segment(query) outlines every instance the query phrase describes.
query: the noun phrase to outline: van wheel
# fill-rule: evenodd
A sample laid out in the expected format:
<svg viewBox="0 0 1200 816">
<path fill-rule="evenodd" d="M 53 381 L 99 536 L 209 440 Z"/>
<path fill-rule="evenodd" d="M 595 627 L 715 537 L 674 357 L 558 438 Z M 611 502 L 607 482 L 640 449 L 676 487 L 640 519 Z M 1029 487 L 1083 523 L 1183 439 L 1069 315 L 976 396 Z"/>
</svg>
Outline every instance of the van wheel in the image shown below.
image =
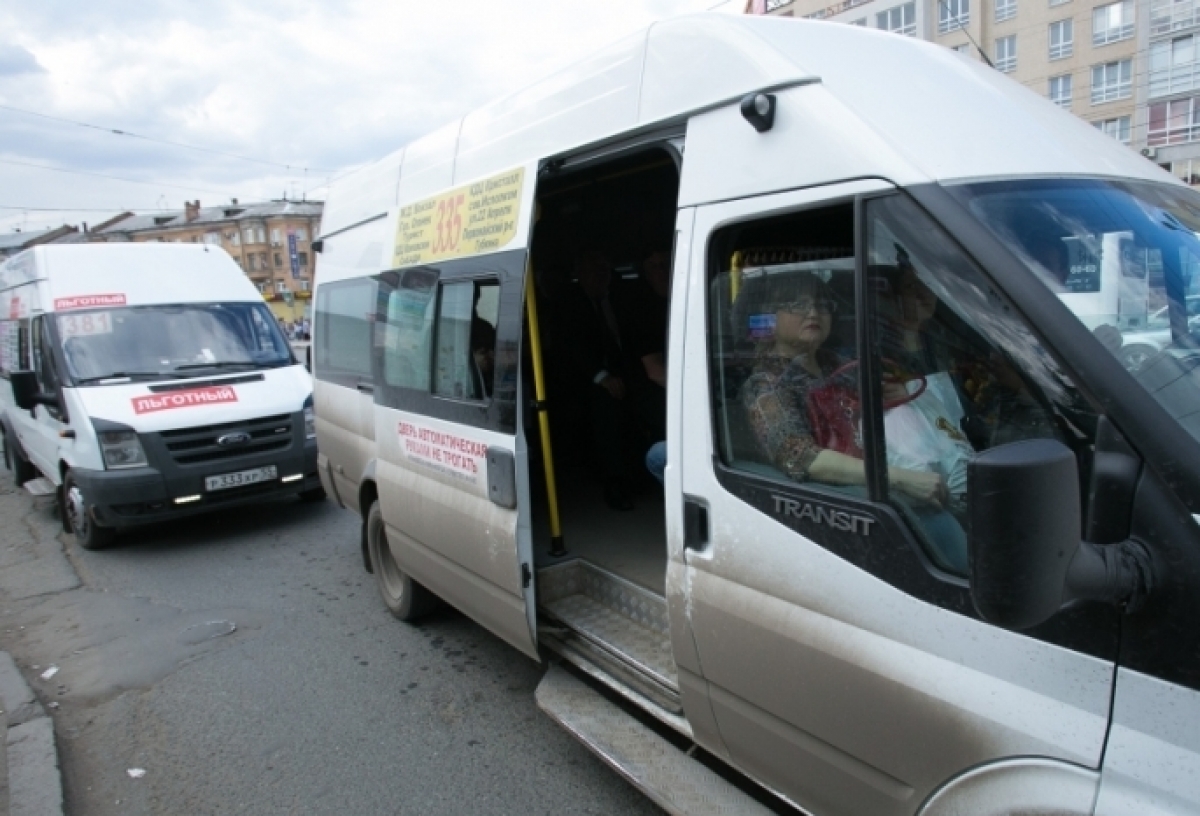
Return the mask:
<svg viewBox="0 0 1200 816">
<path fill-rule="evenodd" d="M 98 550 L 110 544 L 116 536 L 116 529 L 97 524 L 92 515 L 92 510 L 85 495 L 74 479 L 72 474 L 69 470 L 65 477 L 63 487 L 63 507 L 66 520 L 76 539 L 83 548 L 89 550 Z"/>
<path fill-rule="evenodd" d="M 13 473 L 15 484 L 21 486 L 37 477 L 36 468 L 23 454 L 15 442 L 6 436 L 4 441 L 5 445 L 5 463 Z"/>
<path fill-rule="evenodd" d="M 424 587 L 403 572 L 396 563 L 388 544 L 381 511 L 378 502 L 372 502 L 368 513 L 367 526 L 368 548 L 377 584 L 385 605 L 396 618 L 405 621 L 414 621 L 436 608 L 439 600 Z"/>
</svg>

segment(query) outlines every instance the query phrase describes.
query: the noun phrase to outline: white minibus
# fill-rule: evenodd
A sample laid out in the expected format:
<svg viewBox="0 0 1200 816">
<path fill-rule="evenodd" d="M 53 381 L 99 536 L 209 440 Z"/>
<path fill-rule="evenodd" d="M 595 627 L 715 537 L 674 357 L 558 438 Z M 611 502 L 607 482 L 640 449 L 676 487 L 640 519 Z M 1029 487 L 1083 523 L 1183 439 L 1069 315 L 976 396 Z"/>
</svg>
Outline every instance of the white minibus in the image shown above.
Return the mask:
<svg viewBox="0 0 1200 816">
<path fill-rule="evenodd" d="M 701 15 L 662 22 L 543 81 L 440 128 L 333 186 L 322 223 L 313 347 L 320 476 L 332 497 L 362 517 L 362 555 L 390 611 L 410 621 L 446 601 L 548 668 L 536 697 L 547 713 L 671 814 L 786 810 L 820 815 L 1200 814 L 1200 351 L 1186 304 L 1200 292 L 1200 195 L 1129 148 L 991 68 L 937 45 L 862 27 L 774 18 Z M 1161 335 L 1149 352 L 1124 353 L 1152 316 Z"/>
<path fill-rule="evenodd" d="M 317 475 L 311 377 L 295 358 L 275 318 L 241 268 L 218 246 L 168 243 L 41 245 L 0 264 L 0 413 L 6 463 L 31 491 L 57 495 L 65 528 L 87 549 L 109 544 L 120 529 L 290 494 L 317 501 L 325 495 Z"/>
</svg>

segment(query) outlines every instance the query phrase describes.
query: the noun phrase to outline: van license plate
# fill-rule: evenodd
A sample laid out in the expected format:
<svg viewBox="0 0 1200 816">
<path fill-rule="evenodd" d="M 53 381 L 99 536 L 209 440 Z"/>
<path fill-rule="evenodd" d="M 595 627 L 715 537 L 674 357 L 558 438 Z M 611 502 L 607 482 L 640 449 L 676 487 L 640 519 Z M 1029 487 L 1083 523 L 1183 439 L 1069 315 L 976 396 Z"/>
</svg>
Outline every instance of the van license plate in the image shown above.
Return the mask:
<svg viewBox="0 0 1200 816">
<path fill-rule="evenodd" d="M 277 478 L 277 469 L 274 465 L 216 476 L 206 477 L 205 486 L 207 491 L 213 491 L 243 486 L 270 480 Z"/>
</svg>

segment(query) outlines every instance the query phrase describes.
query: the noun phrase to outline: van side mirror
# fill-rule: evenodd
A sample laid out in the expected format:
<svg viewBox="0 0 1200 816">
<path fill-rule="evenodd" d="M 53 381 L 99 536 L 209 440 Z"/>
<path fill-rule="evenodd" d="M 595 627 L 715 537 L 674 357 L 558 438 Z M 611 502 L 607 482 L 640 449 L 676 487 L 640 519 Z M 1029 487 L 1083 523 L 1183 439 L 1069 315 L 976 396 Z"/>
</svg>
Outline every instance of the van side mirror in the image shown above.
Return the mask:
<svg viewBox="0 0 1200 816">
<path fill-rule="evenodd" d="M 1064 607 L 1085 599 L 1106 602 L 1133 611 L 1151 591 L 1153 578 L 1150 553 L 1140 544 L 1131 540 L 1112 545 L 1096 545 L 1081 540 L 1081 504 L 1075 455 L 1057 440 L 1031 439 L 996 447 L 975 456 L 968 467 L 968 489 L 971 595 L 977 610 L 985 620 L 1010 629 L 1027 629 L 1046 621 Z"/>
<path fill-rule="evenodd" d="M 10 380 L 14 401 L 18 407 L 24 410 L 33 410 L 39 402 L 38 383 L 36 373 L 32 371 L 15 371 L 10 374 Z"/>
</svg>

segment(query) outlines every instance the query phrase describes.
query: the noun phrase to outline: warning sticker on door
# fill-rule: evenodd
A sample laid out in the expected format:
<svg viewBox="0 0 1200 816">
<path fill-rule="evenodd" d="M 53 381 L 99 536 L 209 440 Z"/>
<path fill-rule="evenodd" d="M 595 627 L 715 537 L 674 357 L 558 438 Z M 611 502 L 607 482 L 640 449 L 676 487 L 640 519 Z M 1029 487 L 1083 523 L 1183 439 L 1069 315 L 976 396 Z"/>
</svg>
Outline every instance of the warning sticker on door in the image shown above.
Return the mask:
<svg viewBox="0 0 1200 816">
<path fill-rule="evenodd" d="M 237 392 L 231 387 L 222 386 L 191 389 L 134 398 L 132 402 L 135 414 L 140 414 L 222 403 L 238 402 Z"/>
<path fill-rule="evenodd" d="M 397 426 L 403 453 L 408 460 L 444 473 L 456 479 L 474 484 L 479 483 L 479 475 L 484 471 L 488 445 L 468 438 L 401 421 Z"/>
<path fill-rule="evenodd" d="M 109 294 L 101 294 L 60 298 L 55 299 L 53 308 L 57 311 L 76 309 L 123 306 L 127 303 L 126 295 L 122 293 L 111 293 Z"/>
</svg>

